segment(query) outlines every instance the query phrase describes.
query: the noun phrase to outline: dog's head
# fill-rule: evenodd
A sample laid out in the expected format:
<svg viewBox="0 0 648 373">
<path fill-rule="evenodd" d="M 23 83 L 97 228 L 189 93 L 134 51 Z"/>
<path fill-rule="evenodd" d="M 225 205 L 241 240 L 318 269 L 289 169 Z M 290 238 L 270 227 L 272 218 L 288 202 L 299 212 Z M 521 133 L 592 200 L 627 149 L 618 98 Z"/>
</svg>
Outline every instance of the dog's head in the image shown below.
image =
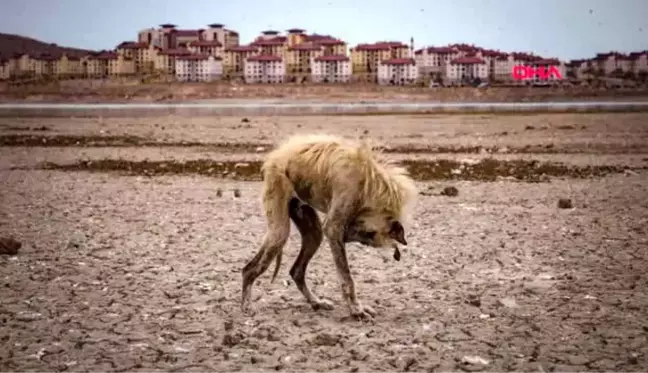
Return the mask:
<svg viewBox="0 0 648 373">
<path fill-rule="evenodd" d="M 345 238 L 345 242 L 357 242 L 367 246 L 376 247 L 394 247 L 397 242 L 403 245 L 407 245 L 405 238 L 405 233 L 403 225 L 389 213 L 378 213 L 368 210 L 364 210 L 359 213 L 351 222 L 347 228 Z"/>
</svg>

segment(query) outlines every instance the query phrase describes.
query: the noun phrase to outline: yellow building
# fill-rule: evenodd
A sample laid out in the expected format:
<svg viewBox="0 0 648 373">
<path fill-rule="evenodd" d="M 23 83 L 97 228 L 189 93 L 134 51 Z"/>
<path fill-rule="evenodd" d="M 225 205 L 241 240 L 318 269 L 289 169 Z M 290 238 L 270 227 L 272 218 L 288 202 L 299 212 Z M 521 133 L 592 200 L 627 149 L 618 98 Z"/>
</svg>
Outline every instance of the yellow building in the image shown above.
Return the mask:
<svg viewBox="0 0 648 373">
<path fill-rule="evenodd" d="M 129 58 L 134 61 L 135 71 L 138 73 L 149 73 L 155 71 L 155 64 L 161 48 L 157 47 L 152 44 L 141 42 L 126 41 L 119 44 L 116 49 L 117 53 L 125 58 Z"/>
<path fill-rule="evenodd" d="M 68 79 L 81 78 L 84 72 L 83 67 L 81 62 L 81 58 L 74 56 L 70 56 L 64 55 L 57 61 L 56 68 L 56 74 L 62 79 Z"/>
<path fill-rule="evenodd" d="M 125 57 L 114 52 L 108 52 L 104 51 L 87 57 L 84 63 L 86 76 L 92 78 L 100 78 L 115 77 L 127 75 L 131 75 L 135 73 L 135 63 L 133 59 Z"/>
<path fill-rule="evenodd" d="M 272 38 L 258 38 L 253 42 L 251 44 L 252 46 L 259 47 L 260 51 L 260 55 L 274 56 L 284 58 L 286 57 L 287 47 L 287 38 L 283 36 L 279 36 Z"/>
<path fill-rule="evenodd" d="M 305 42 L 288 47 L 286 62 L 286 71 L 288 75 L 295 76 L 310 76 L 311 70 L 311 63 L 314 58 L 319 57 L 323 55 L 323 48 L 321 45 L 309 42 Z"/>
<path fill-rule="evenodd" d="M 360 79 L 373 80 L 377 77 L 378 66 L 382 60 L 395 59 L 410 58 L 412 51 L 407 45 L 399 42 L 379 42 L 371 44 L 360 44 L 351 49 L 351 57 L 353 74 L 359 76 Z"/>
<path fill-rule="evenodd" d="M 216 57 L 223 58 L 224 56 L 224 49 L 223 44 L 216 40 L 201 40 L 189 43 L 188 50 L 192 53 L 197 54 L 208 55 Z"/>
<path fill-rule="evenodd" d="M 250 45 L 248 46 L 238 46 L 227 48 L 224 54 L 224 63 L 223 67 L 225 76 L 230 77 L 238 76 L 242 77 L 244 73 L 244 63 L 248 57 L 255 56 L 260 54 L 260 48 L 255 46 Z"/>
<path fill-rule="evenodd" d="M 35 76 L 51 77 L 52 78 L 56 76 L 57 67 L 59 58 L 55 56 L 49 55 L 42 55 L 34 59 Z"/>
<path fill-rule="evenodd" d="M 186 56 L 191 54 L 189 50 L 182 48 L 176 49 L 169 49 L 160 51 L 155 62 L 155 70 L 165 75 L 171 75 L 175 76 L 175 63 L 176 57 L 181 56 Z"/>
<path fill-rule="evenodd" d="M 38 70 L 39 64 L 27 54 L 18 54 L 13 57 L 9 60 L 10 66 L 10 71 L 12 76 L 20 77 L 27 76 L 31 76 L 35 75 L 37 70 Z"/>
</svg>

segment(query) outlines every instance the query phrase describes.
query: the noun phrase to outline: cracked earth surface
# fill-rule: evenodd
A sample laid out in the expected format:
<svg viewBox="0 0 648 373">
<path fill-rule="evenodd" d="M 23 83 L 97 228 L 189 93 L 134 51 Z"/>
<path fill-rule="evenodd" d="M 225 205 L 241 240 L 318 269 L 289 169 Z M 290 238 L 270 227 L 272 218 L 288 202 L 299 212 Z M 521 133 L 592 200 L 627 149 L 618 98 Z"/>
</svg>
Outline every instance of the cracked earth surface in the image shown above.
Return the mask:
<svg viewBox="0 0 648 373">
<path fill-rule="evenodd" d="M 9 168 L 13 163 L 32 165 L 28 148 L 1 147 L 0 234 L 13 236 L 24 244 L 17 256 L 0 256 L 0 370 L 61 371 L 269 371 L 440 371 L 455 370 L 478 371 L 644 371 L 648 365 L 648 252 L 648 172 L 643 170 L 584 179 L 558 178 L 539 183 L 447 180 L 417 183 L 422 192 L 400 263 L 392 260 L 391 253 L 349 244 L 349 257 L 360 300 L 379 312 L 373 323 L 348 320 L 329 248 L 325 243 L 310 264 L 307 278 L 314 292 L 337 305 L 333 311 L 311 311 L 287 273 L 298 252 L 299 237 L 293 228 L 278 280 L 270 285 L 270 270 L 259 279 L 253 291 L 254 314 L 239 313 L 241 267 L 255 254 L 265 229 L 259 198 L 261 183 L 191 175 L 129 176 L 107 172 L 97 173 Z M 591 162 L 624 164 L 628 158 L 606 155 Z M 454 198 L 438 192 L 450 184 L 460 191 Z M 559 198 L 572 199 L 573 209 L 558 209 Z M 623 131 L 611 135 L 622 147 Z M 645 162 L 639 152 L 632 164 Z M 46 160 L 56 161 L 56 152 L 50 152 Z M 171 159 L 174 155 L 162 154 L 158 158 Z M 37 155 L 45 148 L 34 148 Z"/>
</svg>

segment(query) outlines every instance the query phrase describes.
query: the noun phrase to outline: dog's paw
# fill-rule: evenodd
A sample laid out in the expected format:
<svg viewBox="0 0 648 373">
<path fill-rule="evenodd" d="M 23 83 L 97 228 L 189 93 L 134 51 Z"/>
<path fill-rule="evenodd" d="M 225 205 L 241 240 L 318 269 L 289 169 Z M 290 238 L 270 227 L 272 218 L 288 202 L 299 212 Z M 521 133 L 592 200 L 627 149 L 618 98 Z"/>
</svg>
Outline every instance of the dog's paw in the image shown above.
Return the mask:
<svg viewBox="0 0 648 373">
<path fill-rule="evenodd" d="M 373 319 L 376 315 L 377 314 L 375 310 L 369 306 L 362 305 L 358 305 L 351 313 L 351 316 L 358 320 L 369 320 Z"/>
<path fill-rule="evenodd" d="M 310 304 L 315 311 L 320 310 L 331 310 L 335 309 L 333 303 L 327 300 L 325 300 L 321 299 L 317 301 Z"/>
<path fill-rule="evenodd" d="M 256 315 L 256 307 L 252 305 L 248 302 L 241 304 L 241 311 L 243 315 L 248 316 L 253 316 L 255 313 Z"/>
</svg>

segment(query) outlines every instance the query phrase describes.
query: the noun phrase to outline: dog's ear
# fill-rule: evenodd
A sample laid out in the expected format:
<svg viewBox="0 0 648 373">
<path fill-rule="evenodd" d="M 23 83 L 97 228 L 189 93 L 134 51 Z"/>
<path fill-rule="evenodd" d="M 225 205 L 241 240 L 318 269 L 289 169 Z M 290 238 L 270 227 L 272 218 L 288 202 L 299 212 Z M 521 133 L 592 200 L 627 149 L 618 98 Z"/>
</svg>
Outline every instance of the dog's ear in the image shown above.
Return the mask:
<svg viewBox="0 0 648 373">
<path fill-rule="evenodd" d="M 405 236 L 404 228 L 400 222 L 398 221 L 393 221 L 391 224 L 389 232 L 389 237 L 404 245 L 407 245 L 407 243 L 404 236 Z"/>
</svg>

